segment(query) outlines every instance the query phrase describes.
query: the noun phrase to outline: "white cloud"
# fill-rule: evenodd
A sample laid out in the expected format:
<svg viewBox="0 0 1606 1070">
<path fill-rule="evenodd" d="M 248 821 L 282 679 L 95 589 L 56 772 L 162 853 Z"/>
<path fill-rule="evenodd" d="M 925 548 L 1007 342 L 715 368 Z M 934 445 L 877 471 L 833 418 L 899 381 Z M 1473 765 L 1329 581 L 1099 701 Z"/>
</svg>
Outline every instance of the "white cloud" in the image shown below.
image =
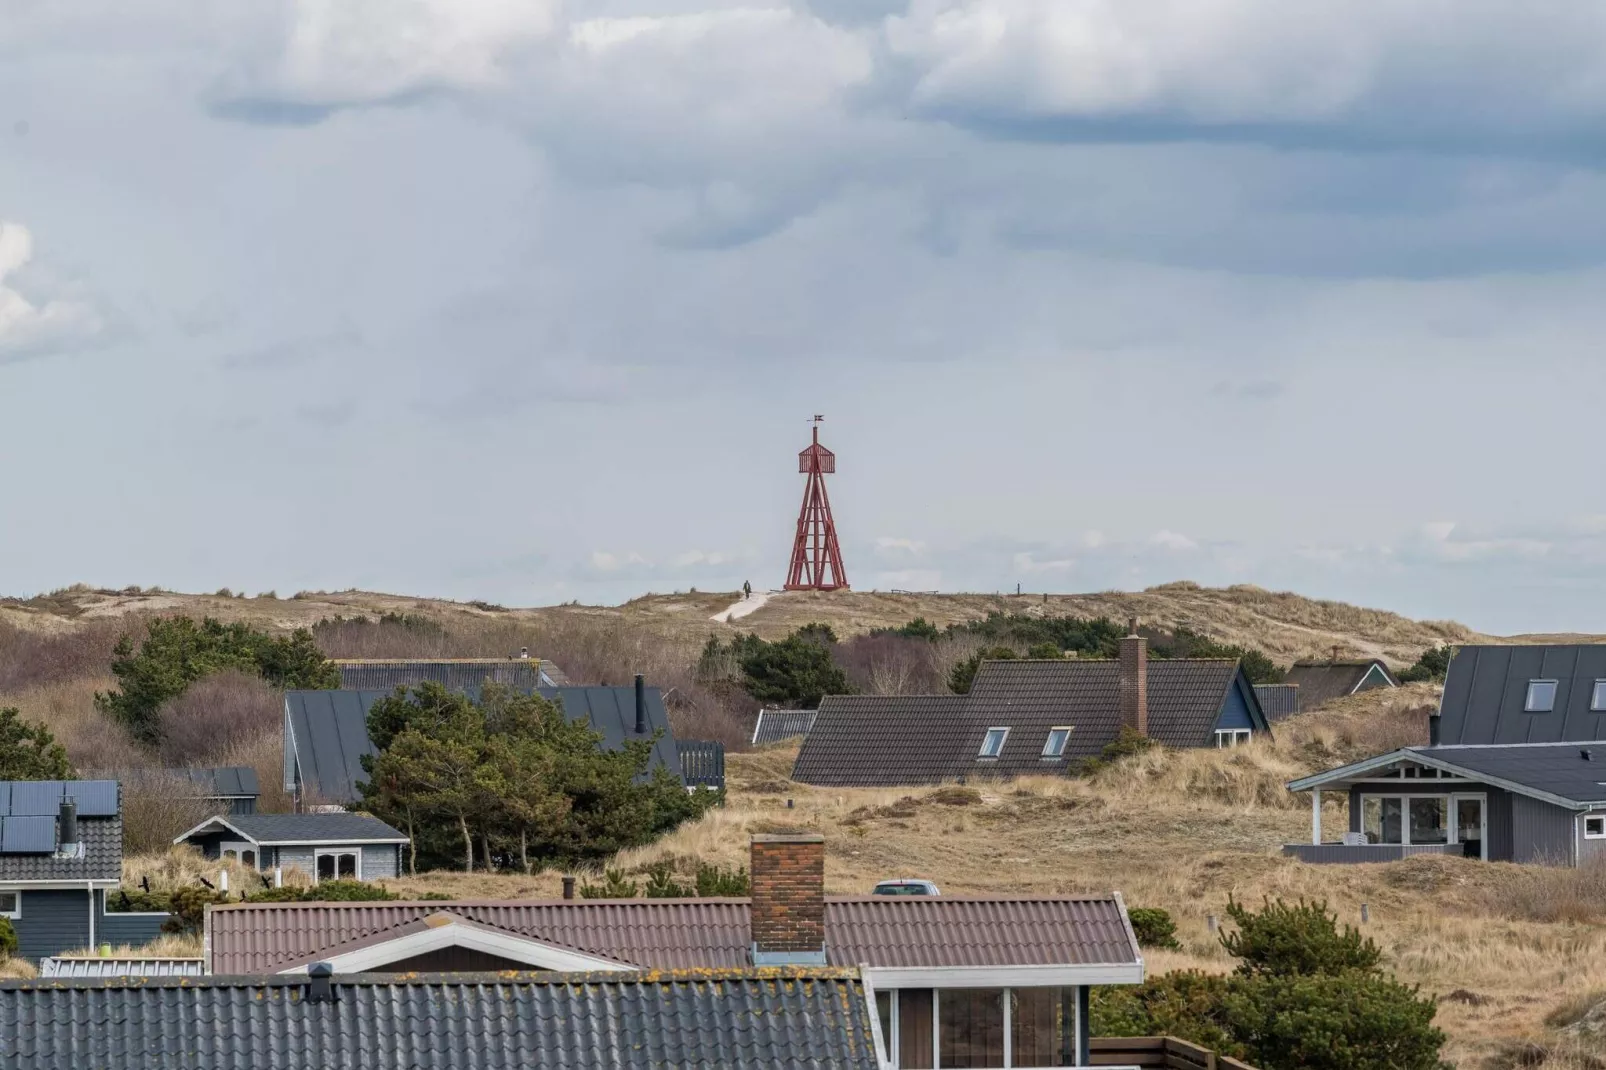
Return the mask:
<svg viewBox="0 0 1606 1070">
<path fill-rule="evenodd" d="M 726 564 L 731 562 L 731 556 L 719 551 L 707 552 L 692 549 L 673 558 L 673 566 L 678 569 L 686 569 L 698 566 L 717 566 Z"/>
<path fill-rule="evenodd" d="M 882 536 L 875 539 L 875 547 L 878 554 L 895 557 L 907 554 L 917 556 L 924 552 L 926 545 L 924 541 L 900 537 Z"/>
<path fill-rule="evenodd" d="M 1040 561 L 1032 552 L 1016 552 L 1011 559 L 1012 564 L 1016 571 L 1027 574 L 1065 572 L 1075 568 L 1076 560 L 1072 558 L 1054 558 Z"/>
<path fill-rule="evenodd" d="M 1151 545 L 1175 552 L 1183 552 L 1198 549 L 1198 543 L 1193 539 L 1183 534 L 1167 530 L 1161 530 L 1152 535 L 1149 540 Z"/>
<path fill-rule="evenodd" d="M 590 562 L 593 569 L 603 572 L 616 572 L 629 567 L 650 567 L 651 562 L 634 550 L 622 555 L 606 551 L 593 550 L 590 555 Z"/>
<path fill-rule="evenodd" d="M 1242 138 L 1257 130 L 1343 131 L 1349 137 L 1422 142 L 1468 138 L 1542 141 L 1561 130 L 1579 134 L 1606 115 L 1602 59 L 1606 56 L 1606 12 L 1587 4 L 1535 7 L 1501 0 L 1415 0 L 1357 5 L 1339 0 L 1146 0 L 912 0 L 906 14 L 887 20 L 888 51 L 905 65 L 912 104 L 929 112 L 997 121 L 1121 121 L 1128 137 L 1185 136 L 1185 129 Z"/>
<path fill-rule="evenodd" d="M 104 321 L 89 304 L 63 297 L 40 299 L 27 297 L 15 279 L 33 260 L 33 239 L 29 229 L 19 224 L 0 220 L 0 363 L 94 341 L 104 330 Z"/>
</svg>

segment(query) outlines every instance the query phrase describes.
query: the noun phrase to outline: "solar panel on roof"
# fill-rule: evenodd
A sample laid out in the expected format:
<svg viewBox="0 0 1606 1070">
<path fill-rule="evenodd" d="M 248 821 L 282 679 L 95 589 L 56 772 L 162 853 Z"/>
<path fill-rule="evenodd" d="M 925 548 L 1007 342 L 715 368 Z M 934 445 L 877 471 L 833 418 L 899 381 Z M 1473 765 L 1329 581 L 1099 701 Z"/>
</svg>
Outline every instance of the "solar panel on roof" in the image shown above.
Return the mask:
<svg viewBox="0 0 1606 1070">
<path fill-rule="evenodd" d="M 12 795 L 10 814 L 14 816 L 54 816 L 58 813 L 63 796 L 63 781 L 15 781 L 11 783 Z"/>
<path fill-rule="evenodd" d="M 82 817 L 108 817 L 117 815 L 117 782 L 106 780 L 70 782 L 64 785 L 64 794 L 75 799 L 78 815 Z"/>
<path fill-rule="evenodd" d="M 0 818 L 10 814 L 11 792 L 11 786 L 10 782 L 0 782 Z"/>
<path fill-rule="evenodd" d="M 0 853 L 12 854 L 23 853 L 48 853 L 55 851 L 56 841 L 55 819 L 50 817 L 25 817 L 11 816 L 0 822 Z"/>
</svg>

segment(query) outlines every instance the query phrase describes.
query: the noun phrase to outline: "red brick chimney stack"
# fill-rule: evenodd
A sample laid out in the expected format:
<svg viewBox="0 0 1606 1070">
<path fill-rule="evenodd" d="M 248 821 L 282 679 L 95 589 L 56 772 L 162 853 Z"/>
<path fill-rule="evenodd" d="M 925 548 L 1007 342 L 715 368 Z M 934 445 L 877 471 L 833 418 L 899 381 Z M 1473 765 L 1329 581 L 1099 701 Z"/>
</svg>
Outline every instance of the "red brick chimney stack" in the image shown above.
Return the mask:
<svg viewBox="0 0 1606 1070">
<path fill-rule="evenodd" d="M 1136 617 L 1130 620 L 1128 636 L 1120 640 L 1119 669 L 1121 725 L 1133 728 L 1139 735 L 1148 737 L 1147 670 L 1147 641 L 1138 634 Z"/>
<path fill-rule="evenodd" d="M 750 862 L 752 955 L 754 965 L 825 964 L 824 899 L 824 838 L 817 834 L 765 834 L 752 837 Z"/>
</svg>

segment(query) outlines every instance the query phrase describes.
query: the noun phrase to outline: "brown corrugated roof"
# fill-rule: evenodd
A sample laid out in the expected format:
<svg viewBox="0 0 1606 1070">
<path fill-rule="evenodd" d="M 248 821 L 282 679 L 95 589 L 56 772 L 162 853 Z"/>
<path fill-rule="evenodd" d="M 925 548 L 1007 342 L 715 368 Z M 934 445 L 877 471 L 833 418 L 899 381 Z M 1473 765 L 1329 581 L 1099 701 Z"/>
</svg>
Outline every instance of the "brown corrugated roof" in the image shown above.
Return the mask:
<svg viewBox="0 0 1606 1070">
<path fill-rule="evenodd" d="M 749 901 L 745 899 L 690 899 L 686 900 L 619 900 L 241 904 L 210 908 L 207 919 L 210 971 L 215 974 L 271 973 L 376 942 L 375 936 L 406 936 L 425 917 L 444 912 L 545 943 L 649 969 L 745 967 L 749 964 Z M 1130 964 L 1138 959 L 1116 898 L 949 897 L 834 897 L 826 903 L 826 944 L 831 965 L 892 968 L 1070 964 Z"/>
</svg>

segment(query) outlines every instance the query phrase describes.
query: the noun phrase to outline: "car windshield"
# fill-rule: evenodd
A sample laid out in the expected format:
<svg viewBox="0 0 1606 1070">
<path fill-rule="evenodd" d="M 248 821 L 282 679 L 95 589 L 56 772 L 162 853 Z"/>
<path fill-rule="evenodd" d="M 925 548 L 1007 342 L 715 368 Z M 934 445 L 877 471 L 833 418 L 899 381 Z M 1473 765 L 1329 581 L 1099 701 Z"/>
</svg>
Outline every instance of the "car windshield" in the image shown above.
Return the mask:
<svg viewBox="0 0 1606 1070">
<path fill-rule="evenodd" d="M 889 883 L 878 885 L 874 890 L 875 894 L 884 895 L 924 895 L 928 892 L 923 885 L 908 883 Z"/>
</svg>

